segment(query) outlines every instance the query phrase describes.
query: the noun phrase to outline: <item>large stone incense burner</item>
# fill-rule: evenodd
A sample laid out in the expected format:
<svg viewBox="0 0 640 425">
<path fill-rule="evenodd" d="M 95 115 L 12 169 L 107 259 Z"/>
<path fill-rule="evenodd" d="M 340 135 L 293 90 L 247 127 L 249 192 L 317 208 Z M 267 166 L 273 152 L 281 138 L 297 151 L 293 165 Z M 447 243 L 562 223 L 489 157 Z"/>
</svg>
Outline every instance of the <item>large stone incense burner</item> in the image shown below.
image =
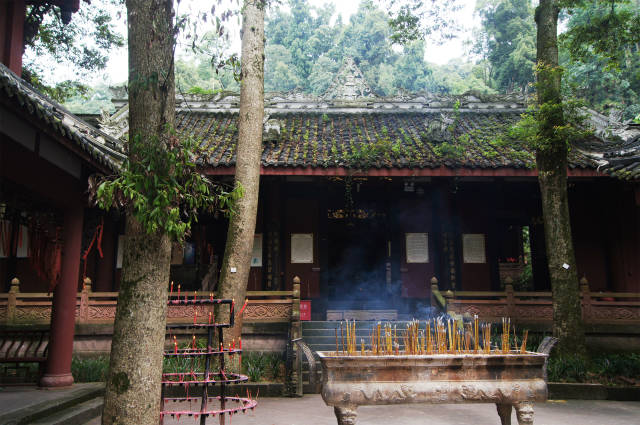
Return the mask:
<svg viewBox="0 0 640 425">
<path fill-rule="evenodd" d="M 519 425 L 533 424 L 533 403 L 547 400 L 547 388 L 545 380 L 545 362 L 547 354 L 515 351 L 506 355 L 498 352 L 487 354 L 483 353 L 412 355 L 363 355 L 356 353 L 349 355 L 338 355 L 334 352 L 318 352 L 323 371 L 322 389 L 321 394 L 327 405 L 333 406 L 339 425 L 351 425 L 356 423 L 358 406 L 415 403 L 495 403 L 502 425 L 510 425 L 512 406 L 516 409 Z"/>
</svg>

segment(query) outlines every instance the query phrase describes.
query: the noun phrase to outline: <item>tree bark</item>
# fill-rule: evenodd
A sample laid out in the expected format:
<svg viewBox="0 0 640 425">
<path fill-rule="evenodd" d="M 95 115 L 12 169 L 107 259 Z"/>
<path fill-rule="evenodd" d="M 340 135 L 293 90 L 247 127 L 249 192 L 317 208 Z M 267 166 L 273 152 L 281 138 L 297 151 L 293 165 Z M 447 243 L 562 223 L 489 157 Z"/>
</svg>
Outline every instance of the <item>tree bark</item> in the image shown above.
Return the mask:
<svg viewBox="0 0 640 425">
<path fill-rule="evenodd" d="M 584 355 L 586 351 L 579 287 L 570 221 L 567 186 L 568 145 L 566 141 L 559 138 L 555 133 L 557 127 L 565 125 L 565 120 L 562 112 L 561 83 L 561 74 L 558 69 L 557 21 L 559 8 L 555 0 L 541 0 L 536 11 L 537 34 L 538 90 L 538 102 L 541 107 L 539 136 L 542 141 L 536 152 L 536 157 L 542 201 L 542 206 L 548 264 L 553 296 L 553 335 L 559 339 L 557 350 L 562 353 L 568 353 Z"/>
<path fill-rule="evenodd" d="M 163 232 L 148 235 L 132 214 L 128 211 L 124 251 L 122 277 L 115 320 L 110 361 L 102 420 L 102 424 L 116 424 L 157 425 L 160 415 L 161 377 L 164 347 L 171 246 L 169 236 Z M 174 33 L 172 0 L 127 0 L 129 57 L 129 138 L 138 137 L 145 143 L 165 143 L 168 126 L 173 126 L 175 109 L 173 62 Z M 130 154 L 130 161 L 140 160 L 136 154 Z"/>
<path fill-rule="evenodd" d="M 220 278 L 218 296 L 222 298 L 231 298 L 241 305 L 245 300 L 255 230 L 259 191 L 264 109 L 264 0 L 245 0 L 243 8 L 240 107 L 238 119 L 238 137 L 235 181 L 236 187 L 241 186 L 244 190 L 244 195 L 235 203 L 235 211 L 230 220 Z M 236 336 L 240 336 L 242 324 L 241 319 L 233 330 Z M 228 320 L 228 311 L 218 313 L 217 317 L 224 321 Z"/>
</svg>

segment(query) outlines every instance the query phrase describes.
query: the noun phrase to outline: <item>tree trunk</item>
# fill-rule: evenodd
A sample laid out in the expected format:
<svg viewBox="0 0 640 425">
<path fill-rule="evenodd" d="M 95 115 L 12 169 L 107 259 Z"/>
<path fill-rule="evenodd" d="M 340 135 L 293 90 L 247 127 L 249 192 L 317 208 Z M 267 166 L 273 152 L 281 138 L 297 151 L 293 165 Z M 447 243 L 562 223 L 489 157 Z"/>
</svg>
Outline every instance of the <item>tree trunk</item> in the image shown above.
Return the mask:
<svg viewBox="0 0 640 425">
<path fill-rule="evenodd" d="M 171 246 L 169 237 L 163 233 L 147 234 L 132 214 L 128 211 L 124 251 L 122 277 L 115 320 L 108 379 L 106 388 L 102 424 L 114 424 L 157 425 L 160 415 L 161 377 L 164 347 Z M 166 139 L 166 128 L 174 123 L 175 105 L 173 62 L 173 51 L 174 41 L 172 0 L 127 0 L 129 57 L 129 138 L 138 137 L 145 143 L 164 143 Z M 130 161 L 137 161 L 143 153 L 130 155 Z"/>
<path fill-rule="evenodd" d="M 555 0 L 541 0 L 536 12 L 537 33 L 538 91 L 538 100 L 540 107 L 540 142 L 536 153 L 536 157 L 542 201 L 542 206 L 549 271 L 553 296 L 553 335 L 559 339 L 558 352 L 584 355 L 586 351 L 584 332 L 581 315 L 581 304 L 579 286 L 570 222 L 567 185 L 567 142 L 555 134 L 556 127 L 565 125 L 560 88 L 561 84 L 561 74 L 558 68 L 557 22 L 559 10 Z"/>
<path fill-rule="evenodd" d="M 264 110 L 264 81 L 263 77 L 264 59 L 264 2 L 260 0 L 245 0 L 243 9 L 240 107 L 238 119 L 238 137 L 235 182 L 244 189 L 244 195 L 235 204 L 235 212 L 230 220 L 220 278 L 218 296 L 222 298 L 231 298 L 241 305 L 245 300 L 255 229 L 258 204 Z M 234 329 L 235 336 L 240 335 L 242 325 L 241 320 Z M 228 320 L 228 314 L 221 312 L 216 316 L 224 321 Z"/>
</svg>

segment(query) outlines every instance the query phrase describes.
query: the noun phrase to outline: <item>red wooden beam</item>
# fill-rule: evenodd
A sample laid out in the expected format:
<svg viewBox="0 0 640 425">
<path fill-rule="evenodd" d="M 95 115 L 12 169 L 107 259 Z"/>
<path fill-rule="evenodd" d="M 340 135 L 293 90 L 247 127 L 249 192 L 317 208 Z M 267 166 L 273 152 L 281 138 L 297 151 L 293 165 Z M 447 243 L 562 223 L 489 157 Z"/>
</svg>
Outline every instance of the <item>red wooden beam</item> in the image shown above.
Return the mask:
<svg viewBox="0 0 640 425">
<path fill-rule="evenodd" d="M 298 176 L 339 176 L 356 175 L 375 177 L 423 177 L 427 176 L 434 177 L 537 177 L 537 169 L 506 168 L 488 169 L 474 168 L 450 168 L 442 166 L 437 168 L 395 168 L 371 169 L 364 171 L 357 171 L 341 167 L 318 168 L 308 167 L 267 167 L 261 166 L 261 175 Z M 568 177 L 605 177 L 608 176 L 593 169 L 577 169 L 568 169 Z M 205 173 L 209 175 L 235 175 L 235 167 L 206 168 Z"/>
</svg>

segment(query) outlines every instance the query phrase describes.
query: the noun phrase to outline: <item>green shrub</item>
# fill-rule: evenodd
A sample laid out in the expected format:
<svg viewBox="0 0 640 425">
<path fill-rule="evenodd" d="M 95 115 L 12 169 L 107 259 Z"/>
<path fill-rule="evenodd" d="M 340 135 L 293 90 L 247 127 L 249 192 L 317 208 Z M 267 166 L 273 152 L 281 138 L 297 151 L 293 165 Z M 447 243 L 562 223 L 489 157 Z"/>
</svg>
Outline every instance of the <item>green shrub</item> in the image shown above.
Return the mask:
<svg viewBox="0 0 640 425">
<path fill-rule="evenodd" d="M 75 382 L 102 382 L 106 381 L 109 367 L 109 356 L 103 355 L 104 356 L 92 357 L 87 357 L 83 358 L 74 356 L 72 359 L 71 370 Z"/>
<path fill-rule="evenodd" d="M 582 382 L 586 382 L 588 365 L 586 360 L 581 357 L 569 357 L 553 356 L 549 359 L 548 366 L 548 377 L 549 381 L 558 382 L 567 382 L 571 383 Z"/>
<path fill-rule="evenodd" d="M 272 379 L 275 381 L 279 380 L 281 372 L 282 367 L 284 363 L 282 355 L 279 353 L 270 353 L 267 358 L 268 363 L 267 368 L 270 374 Z"/>
<path fill-rule="evenodd" d="M 556 382 L 583 383 L 598 383 L 606 385 L 628 385 L 634 381 L 636 382 L 640 380 L 640 354 L 635 353 L 619 354 L 613 354 L 599 353 L 594 355 L 589 359 L 583 359 L 579 357 L 569 357 L 551 356 L 548 365 L 548 373 L 549 381 Z"/>
<path fill-rule="evenodd" d="M 174 356 L 164 357 L 163 364 L 163 373 L 175 373 L 200 372 L 204 372 L 205 361 L 204 356 L 198 357 Z M 196 339 L 196 347 L 200 349 L 205 349 L 207 346 L 207 342 L 205 338 Z M 183 349 L 192 348 L 192 341 L 178 344 L 178 349 Z M 214 367 L 215 361 L 210 366 L 210 371 L 215 371 L 217 367 Z M 216 356 L 212 356 L 212 360 L 216 358 Z"/>
<path fill-rule="evenodd" d="M 265 374 L 267 369 L 268 363 L 267 358 L 263 352 L 246 352 L 243 356 L 242 367 L 243 373 L 247 375 L 251 381 L 255 382 L 260 381 Z"/>
<path fill-rule="evenodd" d="M 242 365 L 242 373 L 248 376 L 251 381 L 255 382 L 267 379 L 277 380 L 280 378 L 283 361 L 281 353 L 257 352 L 246 352 L 243 354 Z"/>
</svg>

